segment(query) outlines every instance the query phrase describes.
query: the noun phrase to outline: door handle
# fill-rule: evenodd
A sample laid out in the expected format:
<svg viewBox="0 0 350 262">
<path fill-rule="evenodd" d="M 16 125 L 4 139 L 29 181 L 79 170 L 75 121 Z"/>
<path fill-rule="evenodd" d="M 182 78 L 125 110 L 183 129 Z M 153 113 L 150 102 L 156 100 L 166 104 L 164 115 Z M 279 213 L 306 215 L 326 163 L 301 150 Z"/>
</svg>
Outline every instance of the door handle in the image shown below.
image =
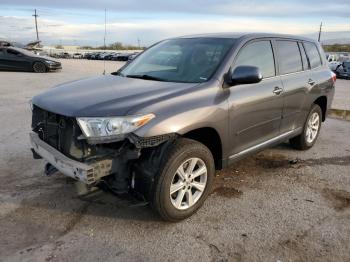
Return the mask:
<svg viewBox="0 0 350 262">
<path fill-rule="evenodd" d="M 276 95 L 280 95 L 283 91 L 283 89 L 279 87 L 275 87 L 273 91 L 274 94 Z"/>
<path fill-rule="evenodd" d="M 312 79 L 309 79 L 308 82 L 309 85 L 314 86 L 316 82 Z"/>
</svg>

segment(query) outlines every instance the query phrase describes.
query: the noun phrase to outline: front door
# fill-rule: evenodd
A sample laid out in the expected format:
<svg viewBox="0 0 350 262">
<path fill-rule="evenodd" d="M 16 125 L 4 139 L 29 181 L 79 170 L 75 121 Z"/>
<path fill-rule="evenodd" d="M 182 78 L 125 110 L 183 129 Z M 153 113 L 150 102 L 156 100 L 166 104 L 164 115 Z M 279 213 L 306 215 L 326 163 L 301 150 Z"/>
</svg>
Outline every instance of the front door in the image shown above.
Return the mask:
<svg viewBox="0 0 350 262">
<path fill-rule="evenodd" d="M 235 67 L 243 65 L 256 66 L 262 71 L 263 79 L 260 83 L 234 86 L 230 88 L 229 106 L 231 159 L 233 159 L 238 153 L 269 140 L 279 135 L 283 104 L 283 86 L 280 77 L 276 75 L 276 71 L 274 55 L 271 40 L 256 40 L 245 45 L 239 52 L 232 67 L 233 71 Z"/>
</svg>

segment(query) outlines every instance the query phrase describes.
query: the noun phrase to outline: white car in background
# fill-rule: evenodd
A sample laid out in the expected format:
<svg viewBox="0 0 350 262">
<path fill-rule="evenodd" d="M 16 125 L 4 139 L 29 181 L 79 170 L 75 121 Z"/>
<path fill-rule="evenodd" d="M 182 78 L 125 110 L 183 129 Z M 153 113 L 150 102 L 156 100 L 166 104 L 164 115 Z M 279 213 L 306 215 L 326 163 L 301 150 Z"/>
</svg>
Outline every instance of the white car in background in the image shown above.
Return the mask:
<svg viewBox="0 0 350 262">
<path fill-rule="evenodd" d="M 82 59 L 83 58 L 83 54 L 79 53 L 74 53 L 72 56 L 72 58 L 77 59 Z"/>
</svg>

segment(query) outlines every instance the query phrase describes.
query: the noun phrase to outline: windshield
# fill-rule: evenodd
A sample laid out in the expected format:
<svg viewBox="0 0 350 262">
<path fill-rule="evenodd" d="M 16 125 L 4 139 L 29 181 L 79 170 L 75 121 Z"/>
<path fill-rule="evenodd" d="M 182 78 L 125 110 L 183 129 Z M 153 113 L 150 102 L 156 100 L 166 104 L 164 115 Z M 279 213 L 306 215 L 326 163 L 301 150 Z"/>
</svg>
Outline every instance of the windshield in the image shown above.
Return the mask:
<svg viewBox="0 0 350 262">
<path fill-rule="evenodd" d="M 123 76 L 143 79 L 174 82 L 187 82 L 195 83 L 204 82 L 210 79 L 229 50 L 235 41 L 235 39 L 215 38 L 183 38 L 178 39 L 174 39 L 161 42 L 142 53 L 132 62 L 118 72 L 118 74 Z"/>
</svg>

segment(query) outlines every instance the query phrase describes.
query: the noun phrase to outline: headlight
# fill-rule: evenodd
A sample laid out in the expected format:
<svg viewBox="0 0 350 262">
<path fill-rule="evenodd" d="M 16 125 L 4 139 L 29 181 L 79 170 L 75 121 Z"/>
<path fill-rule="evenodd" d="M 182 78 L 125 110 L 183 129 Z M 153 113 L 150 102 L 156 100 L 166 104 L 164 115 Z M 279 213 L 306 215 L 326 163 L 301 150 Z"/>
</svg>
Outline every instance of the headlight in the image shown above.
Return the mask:
<svg viewBox="0 0 350 262">
<path fill-rule="evenodd" d="M 56 62 L 54 61 L 48 60 L 44 61 L 49 64 L 56 64 Z"/>
<path fill-rule="evenodd" d="M 153 114 L 148 114 L 146 115 L 141 115 L 121 117 L 87 117 L 77 118 L 77 121 L 85 137 L 90 138 L 101 138 L 105 137 L 107 138 L 118 137 L 124 134 L 131 133 L 148 122 L 156 116 Z"/>
</svg>

